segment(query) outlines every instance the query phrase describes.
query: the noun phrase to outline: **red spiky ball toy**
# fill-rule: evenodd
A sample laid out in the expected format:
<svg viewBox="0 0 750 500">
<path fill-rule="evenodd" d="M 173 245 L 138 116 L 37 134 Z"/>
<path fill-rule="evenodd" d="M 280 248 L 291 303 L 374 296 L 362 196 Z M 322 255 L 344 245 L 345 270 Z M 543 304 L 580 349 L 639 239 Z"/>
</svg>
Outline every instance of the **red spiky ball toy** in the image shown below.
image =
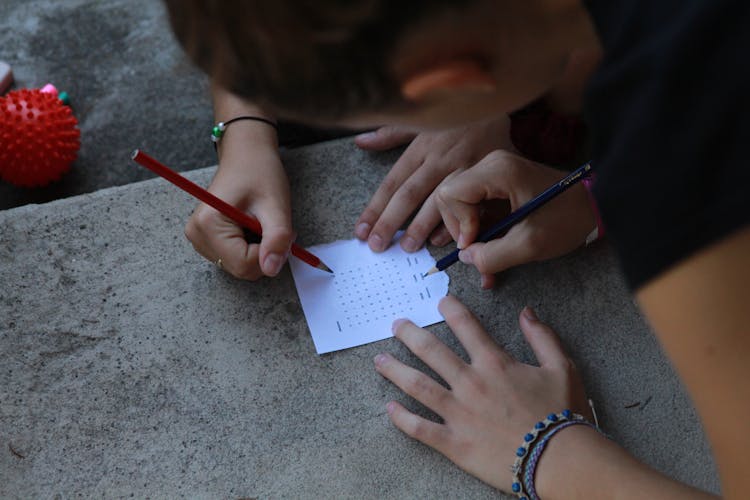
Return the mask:
<svg viewBox="0 0 750 500">
<path fill-rule="evenodd" d="M 0 178 L 12 184 L 23 187 L 37 187 L 46 185 L 61 178 L 70 168 L 80 147 L 80 132 L 77 127 L 78 123 L 69 106 L 65 105 L 55 92 L 38 90 L 20 89 L 0 98 Z"/>
</svg>

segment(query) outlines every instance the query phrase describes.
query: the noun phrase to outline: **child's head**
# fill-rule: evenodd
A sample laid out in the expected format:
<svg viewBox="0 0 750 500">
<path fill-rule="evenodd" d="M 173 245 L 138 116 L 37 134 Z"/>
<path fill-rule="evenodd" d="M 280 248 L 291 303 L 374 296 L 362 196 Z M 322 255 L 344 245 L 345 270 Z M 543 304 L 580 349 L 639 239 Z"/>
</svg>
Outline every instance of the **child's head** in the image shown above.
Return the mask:
<svg viewBox="0 0 750 500">
<path fill-rule="evenodd" d="M 313 123 L 367 126 L 383 123 L 403 123 L 427 127 L 453 124 L 520 107 L 546 89 L 562 69 L 571 48 L 557 42 L 559 21 L 550 12 L 549 4 L 568 0 L 411 0 L 404 2 L 389 0 L 274 0 L 270 1 L 220 0 L 166 0 L 175 33 L 194 61 L 224 87 L 266 107 L 279 116 Z M 558 9 L 557 16 L 569 14 Z"/>
</svg>

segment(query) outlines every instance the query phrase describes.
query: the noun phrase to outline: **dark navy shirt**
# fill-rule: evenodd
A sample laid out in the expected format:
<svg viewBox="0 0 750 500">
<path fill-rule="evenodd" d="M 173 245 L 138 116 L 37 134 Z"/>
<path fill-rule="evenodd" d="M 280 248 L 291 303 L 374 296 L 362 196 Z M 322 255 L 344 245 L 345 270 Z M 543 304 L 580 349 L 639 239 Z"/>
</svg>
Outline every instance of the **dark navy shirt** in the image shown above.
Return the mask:
<svg viewBox="0 0 750 500">
<path fill-rule="evenodd" d="M 750 224 L 750 32 L 750 0 L 590 0 L 586 2 L 606 53 L 601 65 L 588 85 L 584 112 L 593 137 L 592 160 L 598 176 L 594 190 L 608 235 L 619 255 L 629 286 L 634 290 L 696 252 Z"/>
</svg>

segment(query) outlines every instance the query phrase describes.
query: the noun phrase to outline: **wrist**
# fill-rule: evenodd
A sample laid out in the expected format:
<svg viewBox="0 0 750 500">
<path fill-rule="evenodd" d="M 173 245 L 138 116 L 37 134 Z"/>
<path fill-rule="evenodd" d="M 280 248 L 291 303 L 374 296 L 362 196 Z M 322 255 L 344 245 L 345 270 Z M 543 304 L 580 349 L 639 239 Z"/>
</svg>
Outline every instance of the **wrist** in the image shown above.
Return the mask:
<svg viewBox="0 0 750 500">
<path fill-rule="evenodd" d="M 714 498 L 710 495 L 678 482 L 652 469 L 636 459 L 623 448 L 591 428 L 579 425 L 562 430 L 550 443 L 539 461 L 536 474 L 536 490 L 540 498 L 547 500 L 588 498 L 607 499 L 634 498 L 695 499 Z"/>
<path fill-rule="evenodd" d="M 548 499 L 563 498 L 603 498 L 601 485 L 612 484 L 606 474 L 602 477 L 604 471 L 595 471 L 602 463 L 602 457 L 608 448 L 618 446 L 589 426 L 578 425 L 563 429 L 550 441 L 544 453 L 539 460 L 535 476 L 536 490 L 540 498 Z"/>
<path fill-rule="evenodd" d="M 270 146 L 277 148 L 276 120 L 274 116 L 255 103 L 246 100 L 221 87 L 213 82 L 212 90 L 215 124 L 221 123 L 228 124 L 221 135 L 221 141 L 217 143 L 218 149 L 226 149 L 218 144 L 226 142 L 247 142 Z M 252 117 L 253 119 L 234 120 L 239 117 Z"/>
<path fill-rule="evenodd" d="M 278 147 L 278 135 L 275 126 L 270 124 L 271 122 L 259 117 L 259 120 L 251 119 L 242 119 L 234 121 L 230 120 L 226 122 L 219 122 L 215 125 L 211 136 L 215 147 L 219 156 L 228 149 L 235 149 L 243 146 L 251 148 L 261 147 L 276 150 Z M 224 125 L 218 133 L 217 138 L 217 129 L 222 125 Z"/>
<path fill-rule="evenodd" d="M 227 148 L 219 156 L 218 169 L 211 184 L 220 185 L 232 190 L 253 191 L 264 191 L 271 186 L 287 184 L 286 175 L 277 149 L 265 144 L 257 144 L 246 142 L 242 142 L 238 144 L 226 144 Z"/>
<path fill-rule="evenodd" d="M 531 430 L 523 436 L 523 442 L 516 451 L 517 458 L 511 468 L 513 476 L 511 487 L 512 492 L 521 500 L 539 500 L 539 494 L 535 484 L 536 473 L 540 460 L 551 441 L 556 438 L 561 432 L 573 427 L 584 427 L 595 430 L 597 434 L 602 434 L 597 424 L 593 424 L 580 414 L 574 413 L 568 408 L 558 413 L 550 413 L 544 420 L 537 422 Z"/>
</svg>

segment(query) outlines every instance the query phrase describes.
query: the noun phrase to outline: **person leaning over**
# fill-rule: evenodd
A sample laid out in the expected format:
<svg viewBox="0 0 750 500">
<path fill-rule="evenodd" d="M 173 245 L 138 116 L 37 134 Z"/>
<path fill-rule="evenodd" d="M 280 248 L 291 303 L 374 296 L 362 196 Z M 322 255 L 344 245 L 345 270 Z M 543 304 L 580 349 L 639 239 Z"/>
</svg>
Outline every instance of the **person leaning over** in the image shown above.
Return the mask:
<svg viewBox="0 0 750 500">
<path fill-rule="evenodd" d="M 750 135 L 747 56 L 750 45 L 750 3 L 726 0 L 702 1 L 459 0 L 395 2 L 382 0 L 230 2 L 168 0 L 174 30 L 190 55 L 222 87 L 278 117 L 318 124 L 363 128 L 386 124 L 429 130 L 456 128 L 517 110 L 551 89 L 577 52 L 603 50 L 603 61 L 588 82 L 584 103 L 593 141 L 592 162 L 598 172 L 593 191 L 605 226 L 631 290 L 695 403 L 713 449 L 725 498 L 746 498 L 750 485 L 750 438 L 743 425 L 750 410 L 750 247 L 748 175 L 745 144 Z M 419 417 L 394 401 L 387 404 L 390 419 L 403 431 L 443 453 L 462 468 L 497 488 L 533 498 L 699 498 L 707 495 L 653 471 L 572 414 L 588 415 L 581 381 L 553 331 L 526 308 L 518 319 L 541 367 L 520 364 L 502 351 L 458 300 L 448 296 L 439 307 L 471 358 L 468 365 L 428 332 L 400 319 L 394 325 L 395 334 L 449 384 L 450 390 L 385 353 L 375 358 L 376 370 L 442 417 L 441 425 Z M 517 207 L 558 174 L 549 168 L 501 150 L 438 183 L 432 199 L 450 233 L 463 249 L 461 259 L 487 277 L 506 267 L 574 251 L 597 222 L 583 190 L 570 191 L 496 241 L 475 244 L 478 214 L 484 200 L 501 197 Z M 523 472 L 533 465 L 531 481 L 511 476 L 506 469 L 515 462 Z M 517 446 L 528 434 L 530 445 Z"/>
</svg>

